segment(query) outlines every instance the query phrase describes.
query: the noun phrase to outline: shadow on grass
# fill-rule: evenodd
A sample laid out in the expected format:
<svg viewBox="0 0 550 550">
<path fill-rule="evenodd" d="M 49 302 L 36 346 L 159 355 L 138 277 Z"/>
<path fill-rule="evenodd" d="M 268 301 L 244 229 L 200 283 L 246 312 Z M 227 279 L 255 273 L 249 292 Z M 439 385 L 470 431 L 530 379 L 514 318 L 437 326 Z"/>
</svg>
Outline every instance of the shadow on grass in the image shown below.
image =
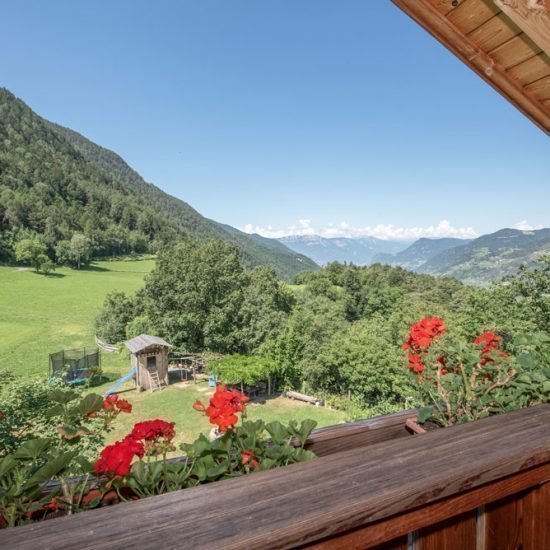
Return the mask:
<svg viewBox="0 0 550 550">
<path fill-rule="evenodd" d="M 95 265 L 84 265 L 86 266 L 81 266 L 81 268 L 79 269 L 75 269 L 75 271 L 88 272 L 107 272 L 112 271 L 107 268 Z"/>
<path fill-rule="evenodd" d="M 52 279 L 59 278 L 63 278 L 67 275 L 60 273 L 53 272 L 47 273 L 37 272 L 33 270 L 34 271 L 30 271 L 35 275 L 36 275 L 47 278 L 54 278 Z"/>
</svg>

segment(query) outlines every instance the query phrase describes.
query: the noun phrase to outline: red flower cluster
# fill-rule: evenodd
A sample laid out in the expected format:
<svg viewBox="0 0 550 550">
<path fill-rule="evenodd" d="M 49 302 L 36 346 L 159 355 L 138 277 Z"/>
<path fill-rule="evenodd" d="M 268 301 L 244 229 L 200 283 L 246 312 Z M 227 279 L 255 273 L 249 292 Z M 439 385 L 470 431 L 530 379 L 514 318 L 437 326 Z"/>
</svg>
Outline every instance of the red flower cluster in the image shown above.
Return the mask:
<svg viewBox="0 0 550 550">
<path fill-rule="evenodd" d="M 216 424 L 221 432 L 224 432 L 235 425 L 238 421 L 237 413 L 245 411 L 245 405 L 250 399 L 236 389 L 229 390 L 223 385 L 218 385 L 215 393 L 210 399 L 210 405 L 206 408 L 200 401 L 196 401 L 193 406 L 197 410 L 202 412 L 205 411 L 212 424 Z"/>
<path fill-rule="evenodd" d="M 482 357 L 480 363 L 481 367 L 482 366 L 495 360 L 490 356 L 493 351 L 498 351 L 497 355 L 503 358 L 508 356 L 506 353 L 499 349 L 500 343 L 503 339 L 499 336 L 495 335 L 493 331 L 483 333 L 474 340 L 474 344 L 479 345 L 483 345 L 483 348 L 481 352 Z"/>
<path fill-rule="evenodd" d="M 402 346 L 403 351 L 409 350 L 408 357 L 408 365 L 415 373 L 420 375 L 421 372 L 425 370 L 423 359 L 433 341 L 437 339 L 446 331 L 446 327 L 442 320 L 438 317 L 425 317 L 420 321 L 411 326 L 408 339 Z M 438 361 L 443 365 L 445 360 L 438 357 Z"/>
<path fill-rule="evenodd" d="M 259 467 L 260 465 L 259 461 L 254 457 L 254 452 L 251 450 L 245 450 L 241 455 L 241 461 L 242 465 L 246 465 L 249 464 L 255 469 Z"/>
<path fill-rule="evenodd" d="M 103 403 L 103 409 L 107 411 L 118 411 L 122 412 L 131 413 L 132 409 L 132 405 L 127 400 L 119 398 L 119 396 L 115 394 L 116 395 L 110 395 L 106 397 Z"/>
<path fill-rule="evenodd" d="M 156 441 L 163 438 L 166 441 L 170 441 L 175 437 L 174 422 L 167 422 L 161 419 L 152 420 L 136 423 L 130 435 L 130 436 L 136 440 L 152 441 Z"/>
<path fill-rule="evenodd" d="M 115 442 L 115 444 L 106 446 L 100 454 L 100 459 L 94 464 L 94 472 L 99 475 L 104 474 L 110 477 L 118 476 L 123 477 L 127 475 L 130 471 L 132 461 L 135 456 L 143 457 L 145 453 L 144 445 L 130 436 L 127 436 L 124 440 Z"/>
<path fill-rule="evenodd" d="M 3 412 L 0 411 L 0 420 L 4 418 L 4 416 L 5 416 Z"/>
<path fill-rule="evenodd" d="M 127 475 L 130 471 L 132 461 L 136 455 L 141 458 L 145 455 L 162 454 L 176 449 L 170 442 L 175 437 L 174 422 L 167 422 L 160 419 L 153 420 L 136 423 L 131 433 L 123 440 L 107 446 L 102 451 L 99 458 L 94 467 L 94 473 L 99 474 L 104 474 L 111 477 Z"/>
</svg>

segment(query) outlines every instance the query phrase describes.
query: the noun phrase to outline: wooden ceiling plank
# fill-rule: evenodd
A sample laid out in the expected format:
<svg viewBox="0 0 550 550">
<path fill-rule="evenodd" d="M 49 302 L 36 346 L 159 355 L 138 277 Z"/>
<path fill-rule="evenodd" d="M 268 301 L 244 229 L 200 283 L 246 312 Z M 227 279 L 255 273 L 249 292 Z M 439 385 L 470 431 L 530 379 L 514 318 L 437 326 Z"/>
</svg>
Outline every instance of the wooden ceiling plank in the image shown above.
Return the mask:
<svg viewBox="0 0 550 550">
<path fill-rule="evenodd" d="M 493 50 L 504 43 L 522 32 L 510 19 L 499 14 L 493 17 L 488 21 L 470 33 L 468 37 L 477 43 L 483 50 L 488 51 Z"/>
<path fill-rule="evenodd" d="M 540 48 L 526 35 L 523 33 L 508 41 L 502 45 L 489 52 L 490 57 L 497 63 L 505 69 L 509 69 L 531 58 L 541 52 Z"/>
<path fill-rule="evenodd" d="M 526 90 L 531 94 L 540 100 L 541 102 L 550 99 L 550 76 L 546 76 L 538 80 L 527 86 L 526 85 Z"/>
<path fill-rule="evenodd" d="M 525 86 L 526 86 L 550 74 L 550 57 L 543 52 L 539 53 L 541 54 L 536 55 L 525 61 L 515 66 L 508 71 L 509 74 L 520 81 Z"/>
<path fill-rule="evenodd" d="M 444 15 L 446 15 L 455 9 L 457 7 L 452 5 L 452 0 L 428 0 L 438 11 Z"/>
<path fill-rule="evenodd" d="M 493 4 L 484 2 L 479 0 L 464 0 L 452 12 L 448 14 L 448 19 L 463 32 L 467 34 L 473 31 L 491 19 L 501 11 Z"/>
<path fill-rule="evenodd" d="M 537 125 L 547 134 L 550 135 L 550 109 L 525 92 L 520 83 L 505 72 L 502 68 L 498 66 L 490 56 L 480 48 L 453 24 L 427 0 L 392 0 L 393 3 L 403 11 L 473 70 L 484 80 L 499 92 Z"/>
<path fill-rule="evenodd" d="M 500 9 L 513 21 L 543 50 L 550 56 L 550 10 L 549 6 L 542 2 L 538 2 L 534 0 L 493 0 L 495 5 Z"/>
</svg>

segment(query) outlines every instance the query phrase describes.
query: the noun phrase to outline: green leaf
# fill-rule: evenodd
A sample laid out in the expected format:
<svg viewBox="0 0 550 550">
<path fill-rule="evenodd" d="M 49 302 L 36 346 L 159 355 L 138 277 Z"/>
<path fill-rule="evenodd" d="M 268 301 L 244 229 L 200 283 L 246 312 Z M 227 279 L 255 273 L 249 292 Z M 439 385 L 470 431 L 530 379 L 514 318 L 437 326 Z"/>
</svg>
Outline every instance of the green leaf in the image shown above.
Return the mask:
<svg viewBox="0 0 550 550">
<path fill-rule="evenodd" d="M 79 394 L 73 391 L 65 391 L 57 389 L 50 392 L 50 398 L 53 402 L 58 403 L 64 405 L 77 398 Z"/>
<path fill-rule="evenodd" d="M 421 424 L 425 423 L 432 415 L 433 411 L 431 407 L 423 407 L 419 409 L 418 416 L 418 422 Z"/>
<path fill-rule="evenodd" d="M 46 418 L 51 418 L 56 416 L 60 416 L 64 414 L 64 410 L 62 405 L 58 404 L 48 410 L 45 414 Z"/>
<path fill-rule="evenodd" d="M 91 413 L 96 412 L 102 409 L 104 399 L 101 395 L 95 394 L 88 394 L 70 411 L 81 416 L 85 416 Z"/>
<path fill-rule="evenodd" d="M 311 419 L 304 419 L 301 423 L 299 431 L 299 438 L 302 444 L 304 444 L 311 433 L 315 428 L 317 426 L 317 422 Z"/>
<path fill-rule="evenodd" d="M 51 444 L 51 441 L 47 439 L 34 439 L 22 443 L 18 449 L 13 456 L 19 459 L 30 459 L 35 460 L 39 457 L 48 449 Z"/>
<path fill-rule="evenodd" d="M 13 455 L 9 455 L 3 458 L 0 458 L 0 478 L 4 476 L 14 469 L 17 466 L 17 462 Z"/>
<path fill-rule="evenodd" d="M 45 483 L 51 480 L 71 463 L 72 459 L 79 453 L 76 451 L 72 451 L 61 454 L 50 460 L 43 466 L 28 480 L 27 485 L 30 486 L 37 484 Z"/>
<path fill-rule="evenodd" d="M 266 429 L 271 436 L 274 442 L 278 444 L 283 443 L 290 435 L 287 429 L 278 421 L 273 421 L 266 425 Z"/>
<path fill-rule="evenodd" d="M 316 455 L 311 451 L 303 449 L 296 449 L 295 452 L 295 459 L 299 462 L 311 460 L 316 458 Z"/>
<path fill-rule="evenodd" d="M 71 440 L 76 438 L 82 435 L 86 435 L 91 434 L 89 430 L 85 428 L 72 426 L 68 425 L 57 426 L 56 430 L 64 439 Z"/>
</svg>

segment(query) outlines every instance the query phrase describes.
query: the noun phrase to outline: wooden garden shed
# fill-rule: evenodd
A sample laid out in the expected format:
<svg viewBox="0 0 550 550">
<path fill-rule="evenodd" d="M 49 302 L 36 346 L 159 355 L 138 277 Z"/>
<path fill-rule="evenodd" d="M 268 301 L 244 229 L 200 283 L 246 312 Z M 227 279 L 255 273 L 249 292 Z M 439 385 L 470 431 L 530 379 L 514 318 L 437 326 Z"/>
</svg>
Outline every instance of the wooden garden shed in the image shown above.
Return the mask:
<svg viewBox="0 0 550 550">
<path fill-rule="evenodd" d="M 161 338 L 145 334 L 142 334 L 124 343 L 131 354 L 131 367 L 135 371 L 136 387 L 138 390 L 143 389 L 156 390 L 168 384 L 168 353 L 173 346 Z"/>
</svg>

